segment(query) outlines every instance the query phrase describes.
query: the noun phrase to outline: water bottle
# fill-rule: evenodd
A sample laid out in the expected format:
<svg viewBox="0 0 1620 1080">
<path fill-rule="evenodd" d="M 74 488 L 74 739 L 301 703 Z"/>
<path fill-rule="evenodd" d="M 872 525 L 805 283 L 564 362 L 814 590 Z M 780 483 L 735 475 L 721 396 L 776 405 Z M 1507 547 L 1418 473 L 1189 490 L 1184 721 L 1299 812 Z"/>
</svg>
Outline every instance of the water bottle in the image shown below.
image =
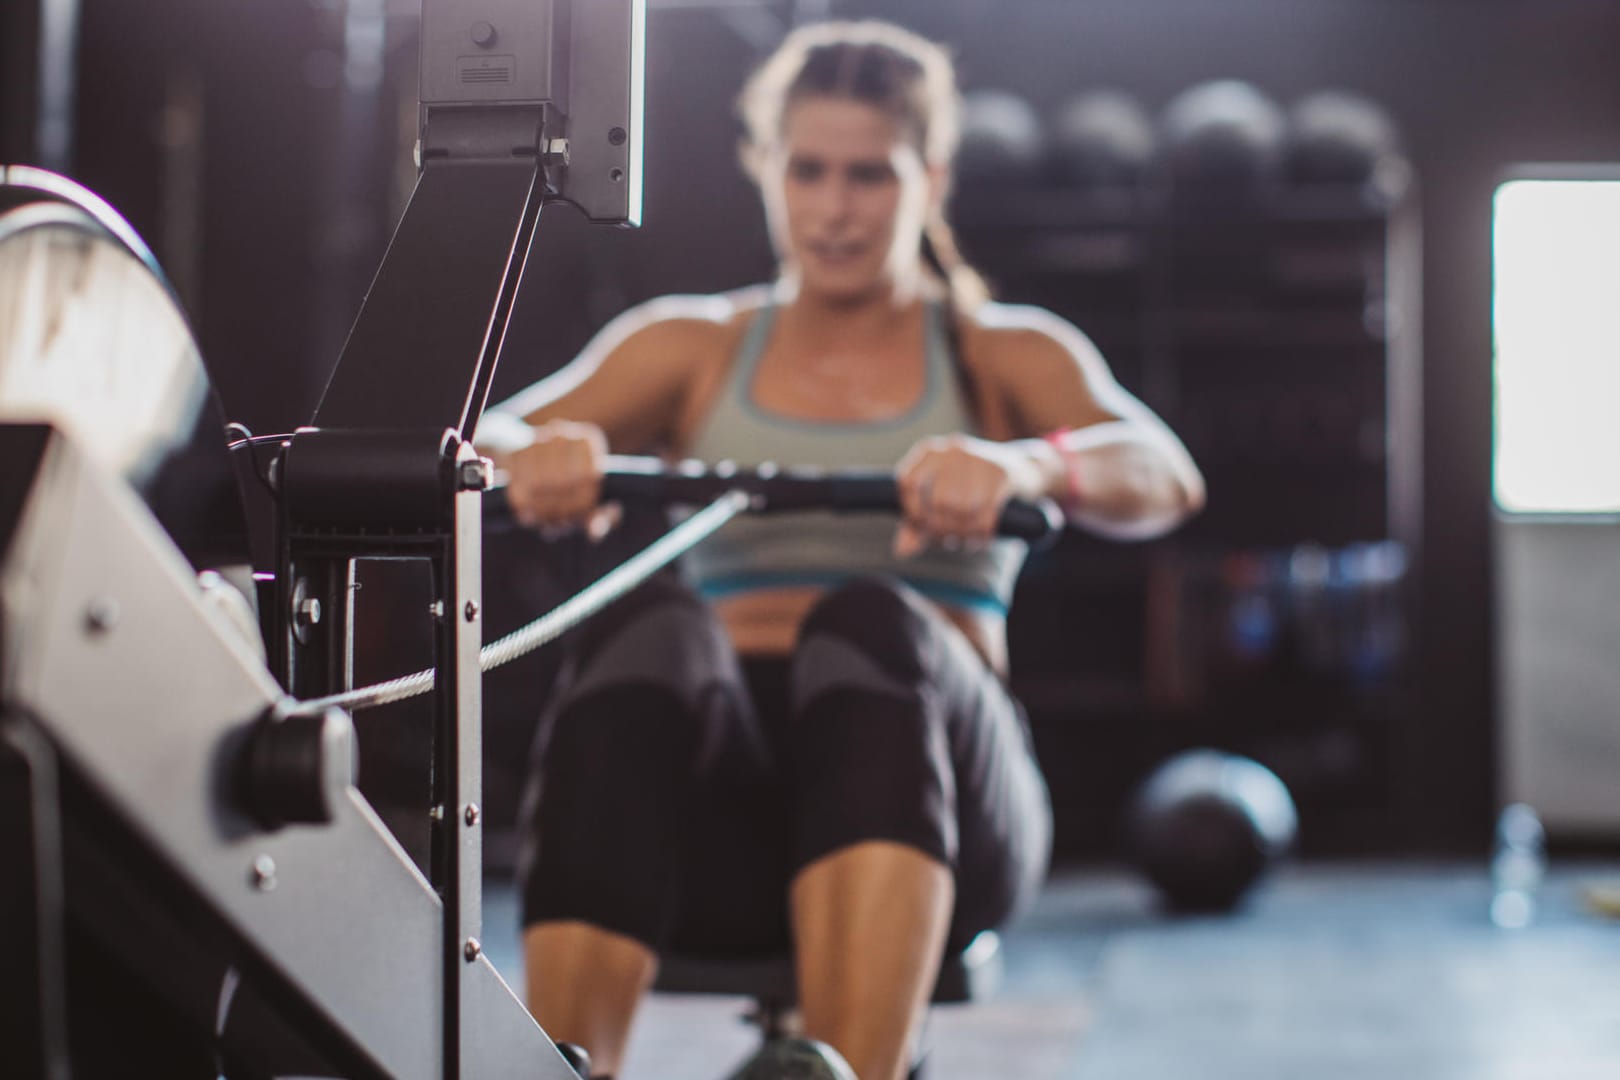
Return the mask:
<svg viewBox="0 0 1620 1080">
<path fill-rule="evenodd" d="M 1501 929 L 1520 929 L 1529 925 L 1535 918 L 1537 898 L 1546 867 L 1544 830 L 1534 810 L 1526 804 L 1516 803 L 1505 807 L 1498 820 L 1491 869 L 1493 894 L 1490 911 L 1492 923 Z"/>
</svg>

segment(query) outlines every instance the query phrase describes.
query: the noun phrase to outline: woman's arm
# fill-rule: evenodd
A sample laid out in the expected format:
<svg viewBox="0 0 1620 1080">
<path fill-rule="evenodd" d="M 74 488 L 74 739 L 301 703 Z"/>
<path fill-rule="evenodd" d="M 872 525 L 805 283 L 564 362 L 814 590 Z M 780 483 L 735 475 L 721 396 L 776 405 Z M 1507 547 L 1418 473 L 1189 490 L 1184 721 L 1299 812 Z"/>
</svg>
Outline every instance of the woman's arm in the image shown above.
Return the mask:
<svg viewBox="0 0 1620 1080">
<path fill-rule="evenodd" d="M 573 362 L 488 410 L 475 440 L 483 452 L 502 458 L 532 441 L 534 427 L 564 421 L 593 426 L 601 430 L 612 453 L 644 453 L 667 443 L 698 366 L 713 351 L 715 340 L 735 310 L 732 299 L 722 296 L 673 296 L 656 299 L 625 312 L 602 329 Z"/>
<path fill-rule="evenodd" d="M 1072 324 L 1040 308 L 989 305 L 979 319 L 978 338 L 984 343 L 979 364 L 988 392 L 1002 395 L 1015 448 L 1034 466 L 1031 481 L 1041 494 L 1058 500 L 1073 523 L 1094 532 L 1122 539 L 1143 539 L 1161 535 L 1201 508 L 1206 497 L 1203 479 L 1182 443 L 1158 416 L 1117 383 L 1094 344 Z"/>
<path fill-rule="evenodd" d="M 940 461 L 956 482 L 945 486 L 966 505 L 971 500 L 980 511 L 988 490 L 997 505 L 1003 497 L 1047 497 L 1058 500 L 1074 525 L 1117 539 L 1147 539 L 1167 532 L 1204 505 L 1204 480 L 1181 443 L 1160 418 L 1116 382 L 1096 346 L 1071 323 L 1041 308 L 987 303 L 962 325 L 962 340 L 977 391 L 986 435 L 995 445 L 964 437 L 941 441 L 930 456 L 983 458 L 977 463 Z M 977 484 L 977 499 L 969 499 L 975 473 L 994 474 Z"/>
<path fill-rule="evenodd" d="M 506 471 L 507 501 L 517 521 L 545 529 L 585 525 L 593 536 L 609 528 L 612 515 L 599 505 L 605 456 L 610 452 L 645 453 L 667 446 L 700 366 L 714 354 L 733 304 L 725 297 L 671 297 L 647 303 L 624 314 L 604 328 L 574 362 L 485 413 L 474 439 L 479 449 Z"/>
<path fill-rule="evenodd" d="M 960 434 L 921 439 L 897 466 L 896 475 L 904 515 L 895 539 L 895 553 L 904 558 L 937 541 L 982 544 L 990 540 L 1007 499 L 1053 497 L 1073 524 L 1116 539 L 1145 539 L 1164 534 L 1203 505 L 1205 484 L 1182 444 L 1155 414 L 1117 384 L 1095 347 L 1071 324 L 1041 309 L 988 304 L 962 325 L 962 351 L 978 401 L 983 438 Z"/>
</svg>

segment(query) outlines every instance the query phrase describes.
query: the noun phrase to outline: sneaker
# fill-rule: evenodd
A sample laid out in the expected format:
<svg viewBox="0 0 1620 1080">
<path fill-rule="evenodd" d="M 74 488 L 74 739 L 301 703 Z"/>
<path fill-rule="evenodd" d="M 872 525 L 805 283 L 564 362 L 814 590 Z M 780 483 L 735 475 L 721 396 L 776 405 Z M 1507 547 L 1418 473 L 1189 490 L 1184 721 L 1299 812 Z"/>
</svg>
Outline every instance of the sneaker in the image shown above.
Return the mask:
<svg viewBox="0 0 1620 1080">
<path fill-rule="evenodd" d="M 785 1037 L 771 1040 L 752 1058 L 731 1075 L 727 1080 L 856 1080 L 854 1072 L 837 1051 L 826 1043 L 802 1037 Z"/>
<path fill-rule="evenodd" d="M 568 1064 L 574 1069 L 578 1076 L 586 1080 L 591 1076 L 589 1054 L 583 1048 L 571 1043 L 561 1042 L 555 1044 L 556 1048 Z"/>
</svg>

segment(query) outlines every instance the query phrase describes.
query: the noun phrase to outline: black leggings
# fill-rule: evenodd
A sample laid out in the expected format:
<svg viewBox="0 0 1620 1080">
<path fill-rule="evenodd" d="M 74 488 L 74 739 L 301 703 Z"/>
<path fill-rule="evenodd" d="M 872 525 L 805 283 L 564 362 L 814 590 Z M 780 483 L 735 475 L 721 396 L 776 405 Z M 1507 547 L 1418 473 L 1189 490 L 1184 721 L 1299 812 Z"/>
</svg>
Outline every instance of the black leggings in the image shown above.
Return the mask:
<svg viewBox="0 0 1620 1080">
<path fill-rule="evenodd" d="M 792 658 L 740 661 L 707 604 L 673 579 L 658 578 L 604 611 L 584 627 L 539 731 L 525 808 L 524 921 L 580 920 L 632 937 L 659 951 L 711 953 L 777 951 L 788 945 L 787 890 L 795 873 L 824 855 L 863 841 L 888 840 L 911 846 L 953 870 L 957 897 L 949 942 L 959 948 L 981 930 L 999 925 L 1030 901 L 1044 876 L 1050 849 L 1051 810 L 1021 709 L 960 633 L 915 593 L 890 580 L 857 580 L 825 594 L 805 620 Z"/>
</svg>

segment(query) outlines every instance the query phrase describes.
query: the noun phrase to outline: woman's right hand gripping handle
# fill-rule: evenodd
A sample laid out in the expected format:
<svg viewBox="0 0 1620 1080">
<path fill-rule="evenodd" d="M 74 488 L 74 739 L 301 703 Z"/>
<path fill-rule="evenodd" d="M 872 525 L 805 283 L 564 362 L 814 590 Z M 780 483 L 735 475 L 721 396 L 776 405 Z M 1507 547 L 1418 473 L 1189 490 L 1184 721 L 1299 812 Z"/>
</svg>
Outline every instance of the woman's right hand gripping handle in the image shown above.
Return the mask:
<svg viewBox="0 0 1620 1080">
<path fill-rule="evenodd" d="M 535 427 L 531 444 L 500 455 L 507 476 L 506 497 L 513 518 L 519 523 L 552 534 L 583 526 L 594 539 L 610 530 L 616 517 L 613 508 L 601 505 L 602 481 L 607 455 L 607 442 L 602 429 L 592 424 L 553 419 Z"/>
</svg>

